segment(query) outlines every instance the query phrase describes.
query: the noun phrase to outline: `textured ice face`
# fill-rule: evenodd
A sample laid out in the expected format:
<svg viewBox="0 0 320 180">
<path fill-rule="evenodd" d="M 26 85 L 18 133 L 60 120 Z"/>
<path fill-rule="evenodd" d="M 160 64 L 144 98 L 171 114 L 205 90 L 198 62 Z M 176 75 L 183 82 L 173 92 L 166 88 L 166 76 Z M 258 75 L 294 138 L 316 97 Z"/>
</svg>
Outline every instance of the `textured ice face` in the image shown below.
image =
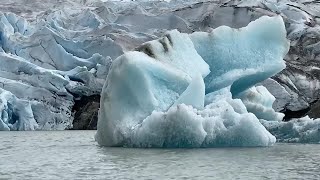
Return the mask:
<svg viewBox="0 0 320 180">
<path fill-rule="evenodd" d="M 320 119 L 312 119 L 307 116 L 302 118 L 297 119 L 293 119 L 289 122 L 269 121 L 262 120 L 261 122 L 272 134 L 276 136 L 278 142 L 295 143 L 320 143 L 320 130 L 319 132 L 320 124 Z"/>
<path fill-rule="evenodd" d="M 109 53 L 96 47 L 98 46 L 114 52 L 115 57 L 123 53 L 118 48 L 109 44 L 107 39 L 101 38 L 98 42 L 89 37 L 90 41 L 88 41 L 82 36 L 85 32 L 93 30 L 96 26 L 98 19 L 89 12 L 72 16 L 71 22 L 87 17 L 88 22 L 79 23 L 68 29 L 63 25 L 63 21 L 68 21 L 66 17 L 70 18 L 72 13 L 66 14 L 59 11 L 48 16 L 47 22 L 41 21 L 29 23 L 23 18 L 11 13 L 0 13 L 0 85 L 4 92 L 11 92 L 13 98 L 8 99 L 3 97 L 0 103 L 3 113 L 1 129 L 20 130 L 33 130 L 37 129 L 46 130 L 63 130 L 72 127 L 72 123 L 73 119 L 71 110 L 74 104 L 74 96 L 89 96 L 93 94 L 99 94 L 101 90 L 109 68 L 111 61 L 110 57 L 102 56 L 98 51 Z"/>
<path fill-rule="evenodd" d="M 265 117 L 269 120 L 272 116 L 263 116 L 256 107 L 271 108 L 274 99 L 271 94 L 261 95 L 257 92 L 241 95 L 248 103 L 244 103 L 239 99 L 232 99 L 256 83 L 264 80 L 283 69 L 285 65 L 282 59 L 288 50 L 288 43 L 282 17 L 276 17 L 264 17 L 250 24 L 245 28 L 237 30 L 224 27 L 213 30 L 214 34 L 202 33 L 195 33 L 189 36 L 176 31 L 172 31 L 162 38 L 145 44 L 140 47 L 135 51 L 126 53 L 115 60 L 110 70 L 101 95 L 101 105 L 99 113 L 98 129 L 96 139 L 100 145 L 109 146 L 152 147 L 205 147 L 228 146 L 268 146 L 273 144 L 276 140 L 274 136 L 269 133 L 258 120 Z M 250 102 L 258 105 L 251 108 L 251 113 L 246 110 Z M 266 89 L 258 88 L 261 92 Z M 205 94 L 205 88 L 209 94 Z M 267 34 L 266 28 L 270 31 Z"/>
<path fill-rule="evenodd" d="M 37 122 L 35 121 L 34 116 L 32 112 L 31 103 L 28 101 L 19 99 L 11 93 L 0 88 L 0 130 L 35 130 L 38 126 Z"/>
<path fill-rule="evenodd" d="M 252 87 L 238 95 L 237 98 L 241 99 L 248 111 L 256 115 L 257 118 L 272 121 L 282 121 L 284 114 L 275 111 L 272 107 L 273 104 L 275 100 L 274 96 L 263 86 L 258 86 L 256 87 Z"/>
<path fill-rule="evenodd" d="M 100 144 L 107 145 L 114 145 L 125 140 L 133 127 L 139 123 L 154 111 L 166 111 L 172 106 L 182 93 L 186 90 L 193 78 L 197 80 L 199 75 L 202 82 L 202 76 L 206 76 L 209 72 L 209 67 L 197 53 L 194 48 L 189 36 L 185 34 L 181 34 L 176 31 L 172 31 L 166 36 L 160 40 L 147 43 L 137 49 L 142 52 L 135 51 L 126 53 L 115 60 L 109 72 L 107 80 L 101 94 L 100 110 L 98 125 L 101 129 L 98 132 L 97 139 Z M 183 102 L 186 102 L 188 98 L 193 97 L 195 87 L 191 87 L 189 97 L 179 99 Z M 196 103 L 199 104 L 204 100 L 199 99 Z"/>
<path fill-rule="evenodd" d="M 206 90 L 206 94 L 231 85 L 231 91 L 234 96 L 251 86 L 274 75 L 286 67 L 283 58 L 289 49 L 289 42 L 286 38 L 286 30 L 283 22 L 281 16 L 271 17 L 264 16 L 257 20 L 252 22 L 246 27 L 238 29 L 233 29 L 226 26 L 222 26 L 215 29 L 210 33 L 201 32 L 197 32 L 190 35 L 196 49 L 199 54 L 209 65 L 211 69 L 211 73 L 205 78 Z"/>
<path fill-rule="evenodd" d="M 202 110 L 198 110 L 190 106 L 183 104 L 170 108 L 167 112 L 161 112 L 155 111 L 140 124 L 136 125 L 130 135 L 130 142 L 124 142 L 124 146 L 135 147 L 168 147 L 172 148 L 181 147 L 210 147 L 233 146 L 269 146 L 276 142 L 275 137 L 268 132 L 260 123 L 258 119 L 252 114 L 247 112 L 241 101 L 226 97 L 218 101 L 207 106 Z"/>
</svg>

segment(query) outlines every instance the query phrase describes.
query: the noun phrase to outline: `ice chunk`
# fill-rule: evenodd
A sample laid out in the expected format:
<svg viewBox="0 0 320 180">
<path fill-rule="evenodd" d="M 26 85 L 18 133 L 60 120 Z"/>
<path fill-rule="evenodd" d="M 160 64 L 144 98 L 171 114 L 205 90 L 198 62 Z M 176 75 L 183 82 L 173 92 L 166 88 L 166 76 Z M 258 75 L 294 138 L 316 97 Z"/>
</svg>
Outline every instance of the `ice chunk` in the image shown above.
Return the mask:
<svg viewBox="0 0 320 180">
<path fill-rule="evenodd" d="M 14 102 L 14 110 L 13 112 L 16 117 L 11 119 L 15 120 L 14 124 L 12 126 L 12 130 L 34 130 L 38 128 L 38 125 L 36 121 L 35 121 L 30 102 L 26 100 L 16 100 L 16 102 Z M 18 119 L 15 119 L 16 118 Z"/>
<path fill-rule="evenodd" d="M 152 41 L 148 42 L 137 48 L 137 50 L 141 51 L 154 58 L 160 61 L 178 69 L 186 73 L 192 77 L 196 76 L 199 72 L 205 78 L 210 72 L 208 64 L 201 58 L 195 49 L 193 44 L 188 34 L 180 33 L 176 30 L 168 31 L 165 36 L 157 40 Z"/>
<path fill-rule="evenodd" d="M 8 105 L 10 105 L 11 104 L 7 101 L 12 101 L 10 100 L 14 97 L 13 96 L 10 92 L 6 91 L 5 91 L 0 88 L 0 131 L 8 131 L 10 130 L 9 117 L 8 117 L 12 110 L 9 109 Z"/>
<path fill-rule="evenodd" d="M 134 127 L 130 140 L 118 145 L 123 145 L 131 147 L 210 147 L 233 146 L 269 146 L 276 142 L 275 137 L 268 132 L 254 115 L 244 111 L 246 111 L 244 105 L 243 113 L 237 113 L 234 107 L 237 103 L 241 103 L 241 101 L 228 100 L 233 101 L 233 106 L 227 102 L 226 99 L 222 99 L 215 104 L 208 105 L 204 110 L 198 110 L 183 104 L 170 108 L 167 112 L 154 112 L 141 123 Z"/>
<path fill-rule="evenodd" d="M 198 76 L 194 76 L 194 77 L 192 80 L 192 81 L 188 87 L 175 102 L 174 106 L 180 104 L 184 104 L 193 106 L 195 108 L 199 109 L 203 109 L 204 107 L 205 88 L 205 85 L 203 79 L 200 74 Z"/>
<path fill-rule="evenodd" d="M 103 145 L 115 145 L 121 142 L 126 134 L 130 132 L 132 127 L 139 123 L 145 118 L 152 113 L 153 110 L 157 110 L 161 111 L 166 110 L 173 104 L 188 86 L 191 79 L 188 75 L 152 58 L 145 54 L 140 52 L 128 52 L 114 61 L 111 68 L 106 82 L 101 94 L 101 100 L 99 113 L 98 130 L 96 137 L 97 141 Z"/>
<path fill-rule="evenodd" d="M 233 29 L 226 26 L 222 26 L 215 29 L 210 33 L 200 32 L 196 32 L 190 35 L 191 38 L 197 51 L 200 55 L 209 65 L 211 69 L 211 73 L 205 78 L 206 90 L 206 94 L 231 85 L 231 91 L 234 96 L 257 83 L 266 79 L 285 68 L 285 64 L 283 58 L 289 50 L 289 43 L 286 37 L 286 32 L 284 23 L 281 16 L 269 17 L 264 16 L 257 20 L 252 22 L 246 27 L 238 29 Z"/>
<path fill-rule="evenodd" d="M 187 88 L 194 77 L 194 85 L 190 85 L 189 89 L 181 98 L 181 102 L 187 101 L 200 106 L 204 100 L 201 88 L 203 89 L 200 78 L 204 77 L 210 72 L 208 66 L 196 52 L 188 35 L 180 33 L 176 31 L 172 31 L 159 40 L 149 42 L 136 49 L 143 52 L 134 51 L 126 53 L 118 58 L 114 61 L 111 68 L 101 95 L 101 101 L 98 125 L 98 131 L 96 137 L 97 141 L 103 145 L 115 145 L 127 139 L 127 134 L 131 132 L 131 128 L 141 122 L 154 111 L 167 111 Z M 187 98 L 190 96 L 196 95 L 203 99 L 189 101 Z M 194 92 L 196 88 L 200 88 L 199 92 Z"/>
<path fill-rule="evenodd" d="M 284 110 L 284 107 L 288 107 L 292 103 L 294 107 L 299 108 L 299 104 L 302 104 L 298 101 L 305 101 L 302 99 L 298 99 L 291 93 L 292 94 L 288 93 L 292 91 L 288 90 L 279 83 L 276 81 L 270 78 L 259 84 L 265 86 L 270 93 L 276 98 L 275 102 L 273 104 L 273 109 L 278 112 Z M 305 107 L 301 108 L 303 109 L 307 108 Z"/>
<path fill-rule="evenodd" d="M 231 99 L 254 84 L 278 72 L 285 67 L 282 58 L 288 50 L 288 43 L 285 37 L 284 23 L 280 17 L 263 18 L 240 30 L 233 30 L 225 27 L 214 31 L 215 35 L 201 34 L 194 34 L 190 36 L 196 39 L 197 49 L 211 67 L 212 73 L 208 75 L 209 67 L 201 57 L 196 52 L 192 43 L 187 35 L 172 31 L 161 39 L 149 42 L 136 49 L 141 52 L 128 52 L 118 58 L 113 62 L 101 95 L 101 101 L 99 113 L 98 128 L 96 139 L 100 145 L 109 146 L 152 147 L 205 147 L 228 146 L 269 146 L 276 142 L 275 137 L 269 133 L 261 123 L 258 118 L 262 117 L 268 119 L 279 118 L 274 111 L 275 116 L 269 115 L 270 109 L 274 100 L 273 96 L 263 87 L 258 87 L 253 93 L 243 94 L 243 101 L 247 100 L 245 105 L 240 99 Z M 268 30 L 281 31 L 276 35 L 265 34 L 266 30 L 256 27 L 265 24 L 273 27 Z M 250 110 L 256 114 L 248 112 L 246 106 L 249 102 L 255 105 Z M 204 84 L 203 80 L 207 75 L 212 78 L 209 84 Z M 205 96 L 205 85 L 209 86 L 210 93 Z M 261 113 L 256 109 L 264 108 L 265 112 Z M 223 39 L 221 35 L 230 35 Z M 207 105 L 203 108 L 205 100 Z M 229 52 L 222 50 L 227 48 Z M 217 36 L 217 39 L 210 36 Z M 241 48 L 241 43 L 245 44 Z M 211 89 L 216 84 L 215 89 Z"/>
<path fill-rule="evenodd" d="M 237 98 L 240 98 L 246 107 L 248 111 L 256 115 L 257 118 L 272 121 L 282 121 L 284 115 L 285 114 L 276 112 L 275 111 L 272 107 L 273 104 L 275 100 L 275 97 L 263 86 L 258 86 L 256 87 L 252 87 L 238 95 Z"/>
<path fill-rule="evenodd" d="M 38 125 L 34 118 L 32 111 L 30 102 L 29 102 L 25 100 L 21 100 L 19 99 L 11 93 L 0 88 L 0 130 L 34 130 L 38 128 Z"/>
<path fill-rule="evenodd" d="M 5 124 L 1 119 L 0 122 L 0 131 L 9 131 L 10 129 L 7 124 Z"/>
<path fill-rule="evenodd" d="M 127 142 L 126 146 L 141 147 L 201 147 L 202 144 L 207 134 L 202 125 L 203 118 L 196 113 L 197 110 L 193 109 L 191 106 L 187 106 L 183 104 L 180 104 L 171 108 L 166 112 L 154 112 L 141 123 L 134 127 L 133 131 L 132 140 L 131 142 Z"/>
<path fill-rule="evenodd" d="M 230 86 L 223 88 L 218 90 L 205 95 L 205 105 L 207 105 L 220 100 L 222 98 L 229 97 L 227 98 L 232 98 L 232 95 L 230 91 Z"/>
<path fill-rule="evenodd" d="M 264 126 L 274 135 L 276 136 L 277 140 L 277 141 L 281 142 L 298 143 L 320 143 L 320 119 L 311 119 L 307 116 L 299 119 L 294 119 L 288 122 L 268 121 L 263 120 L 261 121 Z"/>
</svg>

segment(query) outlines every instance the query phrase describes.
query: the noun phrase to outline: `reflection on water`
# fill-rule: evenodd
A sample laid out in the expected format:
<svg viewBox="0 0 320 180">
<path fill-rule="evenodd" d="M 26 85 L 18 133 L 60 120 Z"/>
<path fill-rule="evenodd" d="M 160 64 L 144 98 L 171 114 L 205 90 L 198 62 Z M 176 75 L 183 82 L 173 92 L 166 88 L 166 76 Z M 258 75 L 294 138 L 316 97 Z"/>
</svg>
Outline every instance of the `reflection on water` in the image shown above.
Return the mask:
<svg viewBox="0 0 320 180">
<path fill-rule="evenodd" d="M 224 148 L 202 149 L 138 149 L 116 148 L 107 148 L 98 146 L 93 138 L 95 131 L 66 131 L 46 132 L 37 131 L 33 132 L 0 132 L 0 178 L 31 179 L 65 179 L 69 178 L 112 179 L 295 179 L 320 179 L 320 145 L 286 144 L 278 144 L 272 147 L 266 148 Z"/>
</svg>

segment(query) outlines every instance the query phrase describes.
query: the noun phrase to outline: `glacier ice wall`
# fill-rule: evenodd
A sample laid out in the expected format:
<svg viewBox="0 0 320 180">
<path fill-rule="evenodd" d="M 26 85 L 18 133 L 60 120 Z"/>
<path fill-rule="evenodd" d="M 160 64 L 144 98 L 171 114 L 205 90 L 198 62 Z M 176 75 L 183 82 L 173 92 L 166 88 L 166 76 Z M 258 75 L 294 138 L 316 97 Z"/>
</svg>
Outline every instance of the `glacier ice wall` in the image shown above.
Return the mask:
<svg viewBox="0 0 320 180">
<path fill-rule="evenodd" d="M 71 111 L 74 104 L 74 98 L 86 95 L 99 94 L 101 90 L 111 62 L 111 58 L 95 52 L 96 47 L 104 48 L 103 42 L 107 44 L 108 39 L 98 39 L 102 43 L 88 42 L 85 38 L 81 39 L 76 42 L 68 40 L 68 35 L 75 37 L 76 32 L 81 38 L 81 32 L 74 31 L 70 25 L 67 30 L 58 23 L 62 23 L 63 14 L 58 15 L 59 19 L 52 14 L 48 16 L 47 22 L 42 21 L 30 23 L 23 18 L 11 13 L 0 13 L 0 86 L 3 95 L 1 103 L 3 117 L 0 116 L 0 121 L 5 130 L 34 130 L 38 129 L 47 130 L 63 130 L 72 127 L 73 116 Z M 94 16 L 88 16 L 89 11 L 86 13 L 73 16 L 73 18 L 79 18 L 88 17 L 88 22 L 97 21 Z M 77 29 L 90 30 L 96 28 L 93 24 L 77 24 Z M 10 92 L 10 97 L 6 94 Z"/>
<path fill-rule="evenodd" d="M 283 21 L 280 16 L 273 17 L 263 17 L 251 23 L 245 28 L 237 30 L 224 27 L 216 29 L 209 33 L 194 33 L 189 35 L 175 31 L 170 31 L 162 38 L 143 44 L 134 51 L 125 53 L 113 62 L 102 91 L 96 139 L 100 145 L 109 146 L 150 147 L 205 147 L 228 146 L 269 146 L 276 142 L 275 137 L 268 132 L 260 122 L 257 116 L 247 111 L 246 104 L 239 99 L 232 98 L 257 83 L 264 80 L 285 68 L 283 58 L 288 51 L 288 43 Z M 267 98 L 273 95 L 267 94 L 266 101 L 253 97 L 253 102 L 259 103 L 266 108 L 270 108 L 272 99 Z M 206 83 L 206 77 L 218 79 Z M 266 27 L 270 32 L 263 31 Z"/>
</svg>

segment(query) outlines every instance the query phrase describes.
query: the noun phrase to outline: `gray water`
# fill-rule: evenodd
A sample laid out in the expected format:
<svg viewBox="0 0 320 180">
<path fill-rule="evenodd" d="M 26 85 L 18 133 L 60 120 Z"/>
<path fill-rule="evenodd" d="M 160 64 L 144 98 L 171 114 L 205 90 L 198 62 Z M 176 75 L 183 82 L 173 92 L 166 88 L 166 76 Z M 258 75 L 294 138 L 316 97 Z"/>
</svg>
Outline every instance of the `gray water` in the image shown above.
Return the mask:
<svg viewBox="0 0 320 180">
<path fill-rule="evenodd" d="M 138 149 L 116 148 L 107 148 L 98 146 L 93 137 L 96 131 L 66 131 L 44 132 L 35 131 L 37 132 L 0 132 L 0 179 L 320 179 L 320 145 L 288 144 L 276 144 L 275 146 L 266 148 L 224 148 L 202 149 Z"/>
</svg>

